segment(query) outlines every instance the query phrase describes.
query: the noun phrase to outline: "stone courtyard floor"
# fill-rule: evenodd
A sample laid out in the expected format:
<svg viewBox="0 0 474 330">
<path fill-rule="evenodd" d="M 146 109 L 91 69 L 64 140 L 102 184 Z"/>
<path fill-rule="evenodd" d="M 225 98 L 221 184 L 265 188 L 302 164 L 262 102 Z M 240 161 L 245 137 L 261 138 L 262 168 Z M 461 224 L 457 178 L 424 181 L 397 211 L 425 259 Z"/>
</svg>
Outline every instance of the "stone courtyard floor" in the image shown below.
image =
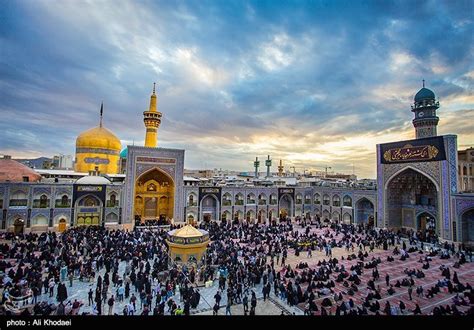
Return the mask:
<svg viewBox="0 0 474 330">
<path fill-rule="evenodd" d="M 393 262 L 386 262 L 387 256 L 392 255 L 392 251 L 376 250 L 369 254 L 367 261 L 373 257 L 380 257 L 382 262 L 378 267 L 380 279 L 374 283 L 382 288 L 382 298 L 379 302 L 383 310 L 386 301 L 397 306 L 402 299 L 409 310 L 413 309 L 417 302 L 420 306 L 423 314 L 429 314 L 435 306 L 450 304 L 455 294 L 450 294 L 444 289 L 433 298 L 417 297 L 415 292 L 416 286 L 422 285 L 425 292 L 441 278 L 440 265 L 450 266 L 451 276 L 456 271 L 461 282 L 474 284 L 474 263 L 469 262 L 456 269 L 452 267 L 455 262 L 454 258 L 443 260 L 434 256 L 429 269 L 423 270 L 426 275 L 423 279 L 415 278 L 415 286 L 413 294 L 413 300 L 409 300 L 406 287 L 395 288 L 397 292 L 391 296 L 386 293 L 385 274 L 389 274 L 392 285 L 407 276 L 403 273 L 404 268 L 414 269 L 421 269 L 421 265 L 418 261 L 420 255 L 416 253 L 411 254 L 409 259 L 400 262 L 398 255 Z M 304 303 L 297 306 L 290 306 L 275 295 L 272 287 L 269 301 L 263 301 L 262 284 L 250 289 L 255 292 L 258 300 L 256 310 L 256 315 L 279 315 L 283 313 L 287 315 L 303 315 Z M 92 307 L 88 305 L 88 292 L 91 287 L 95 291 L 96 281 L 82 282 L 75 279 L 71 288 L 66 280 L 68 299 L 72 302 L 76 299 L 85 303 L 78 314 L 87 313 L 92 313 Z M 200 315 L 213 315 L 214 297 L 218 288 L 218 281 L 214 281 L 213 285 L 207 288 L 203 287 L 198 288 L 201 295 L 200 303 L 197 308 L 191 310 L 191 314 Z M 372 269 L 364 269 L 361 279 L 360 290 L 353 296 L 347 296 L 345 287 L 341 284 L 336 282 L 336 287 L 332 289 L 337 293 L 341 292 L 345 300 L 352 298 L 356 306 L 360 306 L 368 292 L 366 284 L 371 277 Z M 312 251 L 312 257 L 308 259 L 306 251 L 301 252 L 299 256 L 295 256 L 293 249 L 289 249 L 286 264 L 290 264 L 295 272 L 299 271 L 294 267 L 301 261 L 308 263 L 309 267 L 315 267 L 319 260 L 328 259 L 324 252 Z M 352 253 L 340 248 L 333 248 L 332 257 L 345 257 Z M 116 301 L 112 312 L 120 315 L 128 299 L 122 302 Z M 232 315 L 243 315 L 243 307 L 240 303 L 231 307 Z M 226 295 L 222 293 L 221 307 L 218 314 L 224 316 L 227 302 Z M 38 301 L 45 301 L 57 304 L 55 297 L 50 298 L 48 294 L 43 294 L 38 297 Z M 340 260 L 349 271 L 351 265 L 355 264 L 360 260 Z M 118 274 L 123 274 L 125 267 L 125 262 L 120 262 Z M 172 297 L 177 304 L 182 306 L 179 293 Z M 108 298 L 112 293 L 116 298 L 116 289 L 110 284 Z M 108 305 L 103 302 L 102 314 L 108 314 Z M 142 312 L 138 298 L 136 315 Z M 319 308 L 324 297 L 321 297 L 315 300 Z M 335 303 L 327 311 L 335 313 Z M 470 306 L 461 306 L 460 310 L 466 311 Z M 321 229 L 311 229 L 321 234 Z M 105 268 L 99 273 L 104 276 Z M 130 294 L 134 292 L 135 288 L 131 287 Z M 331 295 L 327 297 L 333 301 Z M 356 247 L 354 254 L 358 252 Z M 306 286 L 302 285 L 304 291 Z M 138 297 L 138 293 L 134 294 Z"/>
<path fill-rule="evenodd" d="M 282 308 L 273 302 L 267 299 L 264 303 L 263 299 L 259 299 L 257 303 L 255 315 L 281 315 L 282 311 L 285 315 L 286 310 L 282 310 Z M 231 315 L 244 315 L 244 310 L 242 304 L 231 306 Z M 213 310 L 209 309 L 201 312 L 196 313 L 193 315 L 213 315 Z M 219 310 L 217 315 L 226 315 L 226 307 L 222 305 Z"/>
</svg>

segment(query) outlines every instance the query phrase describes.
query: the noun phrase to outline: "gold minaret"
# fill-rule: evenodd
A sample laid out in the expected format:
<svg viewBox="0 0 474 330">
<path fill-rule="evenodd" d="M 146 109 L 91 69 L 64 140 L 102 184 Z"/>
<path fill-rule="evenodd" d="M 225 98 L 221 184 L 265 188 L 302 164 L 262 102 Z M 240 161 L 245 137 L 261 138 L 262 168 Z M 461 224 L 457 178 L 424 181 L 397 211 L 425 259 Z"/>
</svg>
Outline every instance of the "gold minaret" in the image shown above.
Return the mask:
<svg viewBox="0 0 474 330">
<path fill-rule="evenodd" d="M 283 171 L 284 169 L 281 158 L 279 163 L 278 170 L 278 176 L 281 177 L 283 176 Z"/>
<path fill-rule="evenodd" d="M 161 122 L 161 118 L 162 116 L 161 112 L 157 112 L 157 97 L 155 93 L 155 84 L 154 82 L 153 92 L 151 96 L 149 110 L 144 112 L 144 123 L 146 128 L 145 147 L 150 147 L 152 148 L 157 146 L 157 131 Z"/>
</svg>

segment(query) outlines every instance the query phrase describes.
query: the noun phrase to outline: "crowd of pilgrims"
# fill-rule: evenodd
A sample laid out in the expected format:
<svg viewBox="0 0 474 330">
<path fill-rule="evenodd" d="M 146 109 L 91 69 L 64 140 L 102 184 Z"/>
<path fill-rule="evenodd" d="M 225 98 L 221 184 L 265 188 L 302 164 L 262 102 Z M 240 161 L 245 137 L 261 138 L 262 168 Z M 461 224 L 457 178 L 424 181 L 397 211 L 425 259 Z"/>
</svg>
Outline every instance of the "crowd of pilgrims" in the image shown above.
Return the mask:
<svg viewBox="0 0 474 330">
<path fill-rule="evenodd" d="M 444 266 L 439 271 L 440 281 L 428 289 L 416 284 L 416 279 L 421 279 L 433 258 L 455 259 L 454 270 L 472 260 L 472 254 L 449 245 L 423 253 L 423 243 L 416 245 L 416 237 L 410 237 L 409 248 L 396 232 L 359 226 L 334 224 L 328 225 L 284 222 L 273 225 L 251 224 L 231 224 L 211 222 L 200 224 L 201 228 L 208 231 L 211 240 L 206 253 L 206 267 L 180 267 L 169 259 L 165 230 L 107 230 L 101 227 L 75 227 L 59 235 L 55 233 L 31 234 L 16 236 L 11 233 L 2 233 L 0 238 L 11 242 L 0 245 L 0 270 L 2 298 L 2 313 L 10 314 L 20 310 L 22 314 L 49 315 L 86 314 L 84 306 L 90 306 L 91 314 L 158 315 L 189 315 L 202 301 L 198 286 L 210 280 L 218 280 L 218 289 L 213 302 L 204 301 L 217 314 L 231 314 L 231 305 L 241 304 L 245 315 L 255 315 L 257 303 L 256 290 L 261 290 L 263 300 L 279 298 L 290 306 L 303 306 L 306 315 L 386 314 L 422 314 L 419 305 L 409 312 L 401 299 L 398 306 L 391 306 L 388 300 L 382 307 L 378 301 L 404 288 L 411 298 L 412 294 L 432 298 L 444 287 L 455 296 L 449 304 L 435 308 L 432 314 L 463 314 L 457 307 L 465 305 L 471 306 L 467 313 L 473 313 L 474 295 L 470 284 L 459 281 L 456 271 Z M 392 283 L 388 274 L 383 274 L 387 286 L 374 285 L 380 278 L 378 264 L 415 258 L 418 254 L 420 269 L 404 269 L 405 279 Z M 310 259 L 314 251 L 323 251 L 328 258 L 318 262 L 316 267 L 309 267 L 304 258 L 293 268 L 287 262 L 289 249 L 297 256 L 304 254 Z M 68 300 L 68 292 L 76 281 L 91 283 L 87 301 Z M 358 261 L 347 270 L 331 253 L 334 248 L 344 249 L 347 255 L 346 259 Z M 363 305 L 356 305 L 352 298 L 357 291 L 367 292 Z M 374 249 L 391 250 L 386 261 L 372 255 Z M 43 294 L 56 298 L 57 304 L 48 303 L 40 298 Z M 372 272 L 371 280 L 362 284 L 361 276 L 363 272 Z M 344 295 L 333 290 L 337 281 L 345 287 Z M 323 234 L 312 231 L 314 227 L 322 227 Z M 225 306 L 220 306 L 223 295 L 227 297 Z M 124 307 L 113 309 L 117 301 Z M 33 308 L 21 308 L 23 304 Z M 174 298 L 179 291 L 179 299 Z"/>
</svg>

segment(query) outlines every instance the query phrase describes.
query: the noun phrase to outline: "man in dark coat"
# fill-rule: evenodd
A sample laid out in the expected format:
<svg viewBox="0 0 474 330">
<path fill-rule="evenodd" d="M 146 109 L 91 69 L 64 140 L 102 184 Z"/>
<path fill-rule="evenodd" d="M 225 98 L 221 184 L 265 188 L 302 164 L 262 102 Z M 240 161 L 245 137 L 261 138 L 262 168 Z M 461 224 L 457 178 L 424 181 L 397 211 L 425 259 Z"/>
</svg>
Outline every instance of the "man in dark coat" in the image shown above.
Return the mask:
<svg viewBox="0 0 474 330">
<path fill-rule="evenodd" d="M 60 302 L 64 302 L 67 298 L 68 297 L 67 293 L 67 289 L 65 284 L 64 283 L 60 283 L 58 286 L 57 291 L 57 300 Z"/>
</svg>

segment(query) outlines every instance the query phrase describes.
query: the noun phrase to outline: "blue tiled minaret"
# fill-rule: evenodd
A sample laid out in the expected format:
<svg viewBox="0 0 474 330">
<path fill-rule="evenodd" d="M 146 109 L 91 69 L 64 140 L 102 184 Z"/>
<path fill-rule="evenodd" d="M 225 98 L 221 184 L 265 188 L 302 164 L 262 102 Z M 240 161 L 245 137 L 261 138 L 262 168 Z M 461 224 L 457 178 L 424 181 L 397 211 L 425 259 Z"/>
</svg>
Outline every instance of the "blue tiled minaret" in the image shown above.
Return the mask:
<svg viewBox="0 0 474 330">
<path fill-rule="evenodd" d="M 414 99 L 414 104 L 411 111 L 415 113 L 415 117 L 412 122 L 415 128 L 416 132 L 416 139 L 421 138 L 437 136 L 437 126 L 439 119 L 436 114 L 436 111 L 439 107 L 439 103 L 440 102 L 436 101 L 434 92 L 429 89 L 425 88 L 425 83 L 423 79 L 423 88 L 419 90 Z"/>
</svg>

